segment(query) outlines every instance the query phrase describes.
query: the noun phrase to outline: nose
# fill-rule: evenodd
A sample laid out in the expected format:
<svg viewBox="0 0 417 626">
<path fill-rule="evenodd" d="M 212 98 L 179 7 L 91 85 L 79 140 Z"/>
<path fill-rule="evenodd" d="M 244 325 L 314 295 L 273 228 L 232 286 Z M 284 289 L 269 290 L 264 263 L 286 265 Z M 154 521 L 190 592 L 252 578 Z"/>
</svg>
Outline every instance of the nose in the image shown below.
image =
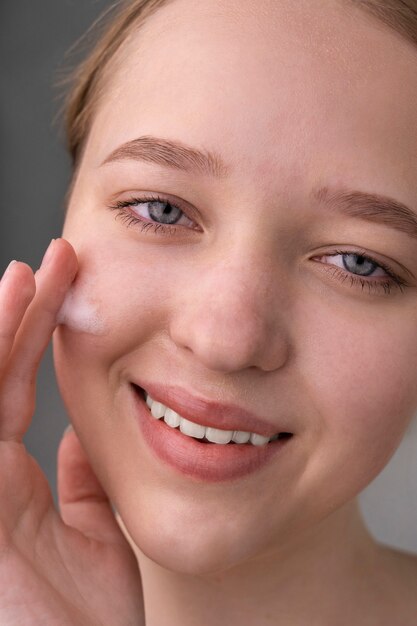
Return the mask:
<svg viewBox="0 0 417 626">
<path fill-rule="evenodd" d="M 256 367 L 266 371 L 271 371 L 283 366 L 288 357 L 289 343 L 282 316 L 285 306 L 280 312 L 279 299 L 283 297 L 283 291 L 277 284 L 276 272 L 267 258 L 249 257 L 241 252 L 236 252 L 235 257 L 226 261 L 222 260 L 217 263 L 206 263 L 194 267 L 190 283 L 194 287 L 176 291 L 181 296 L 170 322 L 169 335 L 179 349 L 191 351 L 196 359 L 209 369 L 224 372 L 238 371 L 250 367 Z"/>
</svg>

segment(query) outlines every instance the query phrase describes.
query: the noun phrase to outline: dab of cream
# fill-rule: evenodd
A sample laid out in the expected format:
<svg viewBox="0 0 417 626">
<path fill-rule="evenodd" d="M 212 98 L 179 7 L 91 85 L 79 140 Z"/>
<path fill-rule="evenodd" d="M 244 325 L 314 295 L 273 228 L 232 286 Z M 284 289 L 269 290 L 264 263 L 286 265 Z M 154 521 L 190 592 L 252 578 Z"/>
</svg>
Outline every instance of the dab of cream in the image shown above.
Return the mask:
<svg viewBox="0 0 417 626">
<path fill-rule="evenodd" d="M 57 324 L 61 324 L 66 325 L 74 331 L 87 333 L 97 335 L 105 334 L 106 330 L 104 322 L 100 317 L 98 311 L 92 302 L 87 299 L 81 294 L 79 289 L 70 288 L 62 306 L 57 315 Z"/>
</svg>

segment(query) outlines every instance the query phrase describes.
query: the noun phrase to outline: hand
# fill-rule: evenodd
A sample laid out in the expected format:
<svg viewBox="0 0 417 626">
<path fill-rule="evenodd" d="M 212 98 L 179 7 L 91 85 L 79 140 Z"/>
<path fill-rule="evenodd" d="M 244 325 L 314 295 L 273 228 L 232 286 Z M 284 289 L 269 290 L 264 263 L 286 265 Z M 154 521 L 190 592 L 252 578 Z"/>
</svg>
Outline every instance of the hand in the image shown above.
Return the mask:
<svg viewBox="0 0 417 626">
<path fill-rule="evenodd" d="M 39 365 L 56 325 L 56 315 L 77 272 L 78 265 L 75 251 L 65 239 L 58 239 L 52 243 L 51 255 L 34 276 L 30 267 L 23 263 L 14 263 L 2 279 L 0 286 L 0 625 L 5 626 L 100 626 L 143 626 L 145 622 L 140 574 L 137 561 L 115 518 L 109 501 L 93 472 L 74 430 L 67 432 L 60 445 L 58 456 L 58 487 L 60 513 L 55 507 L 47 479 L 37 463 L 27 452 L 22 441 L 31 421 L 35 404 L 36 378 Z"/>
</svg>

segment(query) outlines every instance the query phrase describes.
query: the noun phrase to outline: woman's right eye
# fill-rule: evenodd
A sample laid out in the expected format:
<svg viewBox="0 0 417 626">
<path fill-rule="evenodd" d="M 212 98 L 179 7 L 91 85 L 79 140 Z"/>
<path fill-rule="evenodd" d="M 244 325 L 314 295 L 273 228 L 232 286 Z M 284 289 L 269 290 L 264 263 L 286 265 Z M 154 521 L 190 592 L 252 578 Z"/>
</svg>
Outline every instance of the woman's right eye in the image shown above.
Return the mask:
<svg viewBox="0 0 417 626">
<path fill-rule="evenodd" d="M 116 210 L 119 216 L 128 226 L 142 224 L 142 233 L 151 230 L 162 233 L 173 234 L 178 230 L 177 226 L 184 226 L 196 230 L 194 221 L 187 217 L 184 211 L 178 206 L 166 198 L 159 196 L 148 196 L 143 198 L 133 197 L 116 203 L 107 207 L 111 210 Z M 179 224 L 183 216 L 185 223 Z M 147 212 L 148 216 L 141 215 Z"/>
</svg>

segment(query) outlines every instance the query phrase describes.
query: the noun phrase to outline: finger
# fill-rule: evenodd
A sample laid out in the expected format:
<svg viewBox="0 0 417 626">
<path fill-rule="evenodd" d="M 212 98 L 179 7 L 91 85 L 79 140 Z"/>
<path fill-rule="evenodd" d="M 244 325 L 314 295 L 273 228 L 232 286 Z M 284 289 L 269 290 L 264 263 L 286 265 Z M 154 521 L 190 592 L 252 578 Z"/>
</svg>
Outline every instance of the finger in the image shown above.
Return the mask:
<svg viewBox="0 0 417 626">
<path fill-rule="evenodd" d="M 69 243 L 63 239 L 57 239 L 51 244 L 49 257 L 45 257 L 42 266 L 35 275 L 36 287 L 36 294 L 26 311 L 21 324 L 16 334 L 12 349 L 0 383 L 0 438 L 4 440 L 21 440 L 29 425 L 34 410 L 36 382 L 38 367 L 56 326 L 56 317 L 76 273 L 78 265 L 75 251 Z"/>
<path fill-rule="evenodd" d="M 36 286 L 32 270 L 28 265 L 17 261 L 11 262 L 3 276 L 0 285 L 0 378 L 7 364 L 17 331 L 29 304 L 35 296 Z"/>
<path fill-rule="evenodd" d="M 127 542 L 115 518 L 110 501 L 93 470 L 74 430 L 71 428 L 65 433 L 58 450 L 58 470 L 57 474 L 58 492 L 58 500 L 61 516 L 65 523 L 86 535 L 100 541 L 117 544 L 125 545 Z"/>
</svg>

